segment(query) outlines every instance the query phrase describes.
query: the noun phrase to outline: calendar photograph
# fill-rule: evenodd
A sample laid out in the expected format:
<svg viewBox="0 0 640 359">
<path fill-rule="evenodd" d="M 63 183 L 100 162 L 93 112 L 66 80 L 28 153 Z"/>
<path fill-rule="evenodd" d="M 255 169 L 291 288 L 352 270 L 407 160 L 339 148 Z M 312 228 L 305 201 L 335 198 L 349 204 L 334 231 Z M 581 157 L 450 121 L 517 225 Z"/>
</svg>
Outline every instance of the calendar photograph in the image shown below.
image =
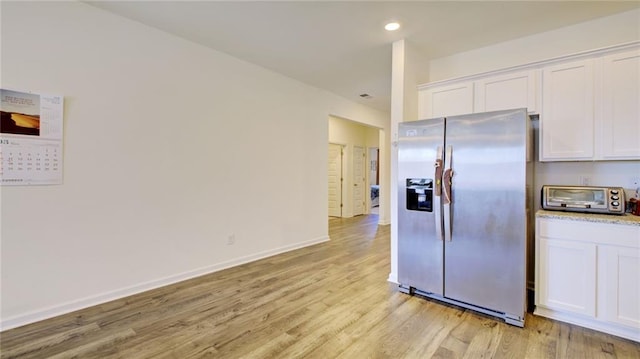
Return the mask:
<svg viewBox="0 0 640 359">
<path fill-rule="evenodd" d="M 32 94 L 1 89 L 0 94 L 1 101 L 0 105 L 1 123 L 0 132 L 5 133 L 23 135 L 36 136 L 40 136 L 40 96 Z"/>
<path fill-rule="evenodd" d="M 1 117 L 0 138 L 0 160 L 2 164 L 0 171 L 1 185 L 43 185 L 62 184 L 62 172 L 63 155 L 62 151 L 63 109 L 63 96 L 44 95 L 5 89 L 0 89 L 0 113 Z"/>
</svg>

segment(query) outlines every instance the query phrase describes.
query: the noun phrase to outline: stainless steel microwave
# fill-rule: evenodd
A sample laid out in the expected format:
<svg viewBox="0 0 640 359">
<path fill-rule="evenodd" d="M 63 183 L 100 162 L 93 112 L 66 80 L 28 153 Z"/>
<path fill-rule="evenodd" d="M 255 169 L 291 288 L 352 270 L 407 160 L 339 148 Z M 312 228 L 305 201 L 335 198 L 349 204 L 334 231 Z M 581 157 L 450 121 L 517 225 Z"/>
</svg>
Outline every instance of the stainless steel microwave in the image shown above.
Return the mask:
<svg viewBox="0 0 640 359">
<path fill-rule="evenodd" d="M 542 187 L 541 200 L 543 209 L 592 213 L 625 214 L 625 196 L 624 189 L 620 187 L 603 187 L 581 186 L 564 186 L 546 185 Z"/>
</svg>

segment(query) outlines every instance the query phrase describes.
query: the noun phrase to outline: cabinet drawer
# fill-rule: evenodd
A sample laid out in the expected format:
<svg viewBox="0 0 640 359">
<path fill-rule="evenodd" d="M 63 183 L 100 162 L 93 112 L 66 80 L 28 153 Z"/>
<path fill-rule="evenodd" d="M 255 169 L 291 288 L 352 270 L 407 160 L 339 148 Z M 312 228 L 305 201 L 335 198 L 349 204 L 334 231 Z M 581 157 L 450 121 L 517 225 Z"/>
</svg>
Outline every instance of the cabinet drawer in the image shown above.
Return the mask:
<svg viewBox="0 0 640 359">
<path fill-rule="evenodd" d="M 541 237 L 566 240 L 571 241 L 590 242 L 600 244 L 615 245 L 640 248 L 640 226 L 608 223 L 600 223 L 584 221 L 566 220 L 543 218 L 538 218 L 538 235 Z"/>
<path fill-rule="evenodd" d="M 598 241 L 599 234 L 593 231 L 598 228 L 593 228 L 592 223 L 580 221 L 548 219 L 539 219 L 539 235 L 543 237 L 573 241 Z"/>
</svg>

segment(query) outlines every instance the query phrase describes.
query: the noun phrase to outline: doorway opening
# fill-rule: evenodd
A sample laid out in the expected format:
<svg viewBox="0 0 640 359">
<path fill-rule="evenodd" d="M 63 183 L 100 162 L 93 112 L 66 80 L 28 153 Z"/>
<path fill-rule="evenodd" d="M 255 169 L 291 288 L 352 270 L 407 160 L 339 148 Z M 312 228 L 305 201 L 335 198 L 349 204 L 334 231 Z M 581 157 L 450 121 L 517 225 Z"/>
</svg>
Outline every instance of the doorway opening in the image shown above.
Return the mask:
<svg viewBox="0 0 640 359">
<path fill-rule="evenodd" d="M 343 145 L 337 144 L 329 143 L 328 160 L 328 201 L 329 217 L 342 217 L 342 210 L 343 206 L 342 199 L 342 188 L 343 176 L 342 172 L 343 164 Z"/>
<path fill-rule="evenodd" d="M 382 129 L 333 116 L 329 116 L 328 183 L 328 211 L 330 217 L 351 217 L 373 213 L 378 214 L 380 203 L 380 157 L 379 152 Z"/>
<path fill-rule="evenodd" d="M 368 152 L 369 150 L 369 163 L 368 161 L 369 169 L 369 175 L 370 197 L 371 197 L 370 204 L 371 206 L 370 213 L 375 214 L 379 214 L 379 194 L 380 190 L 379 188 L 380 180 L 379 165 L 380 157 L 379 152 L 379 148 L 375 147 L 369 147 Z"/>
</svg>

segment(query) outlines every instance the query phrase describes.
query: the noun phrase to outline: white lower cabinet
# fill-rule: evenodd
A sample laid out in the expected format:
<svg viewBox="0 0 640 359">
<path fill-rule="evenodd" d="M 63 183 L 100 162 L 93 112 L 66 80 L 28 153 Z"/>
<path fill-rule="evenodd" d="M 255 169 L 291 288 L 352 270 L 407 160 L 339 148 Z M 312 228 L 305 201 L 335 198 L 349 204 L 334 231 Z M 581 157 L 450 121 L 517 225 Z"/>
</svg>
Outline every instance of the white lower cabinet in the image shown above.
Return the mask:
<svg viewBox="0 0 640 359">
<path fill-rule="evenodd" d="M 540 304 L 547 307 L 584 315 L 595 318 L 596 308 L 596 245 L 589 243 L 540 238 Z"/>
<path fill-rule="evenodd" d="M 599 247 L 599 251 L 602 274 L 601 278 L 603 297 L 603 316 L 606 320 L 630 327 L 636 328 L 640 331 L 640 249 L 636 248 L 609 246 L 604 245 Z"/>
<path fill-rule="evenodd" d="M 601 223 L 563 219 L 538 217 L 536 221 L 536 269 L 535 314 L 605 332 L 640 342 L 640 226 L 623 224 Z"/>
</svg>

